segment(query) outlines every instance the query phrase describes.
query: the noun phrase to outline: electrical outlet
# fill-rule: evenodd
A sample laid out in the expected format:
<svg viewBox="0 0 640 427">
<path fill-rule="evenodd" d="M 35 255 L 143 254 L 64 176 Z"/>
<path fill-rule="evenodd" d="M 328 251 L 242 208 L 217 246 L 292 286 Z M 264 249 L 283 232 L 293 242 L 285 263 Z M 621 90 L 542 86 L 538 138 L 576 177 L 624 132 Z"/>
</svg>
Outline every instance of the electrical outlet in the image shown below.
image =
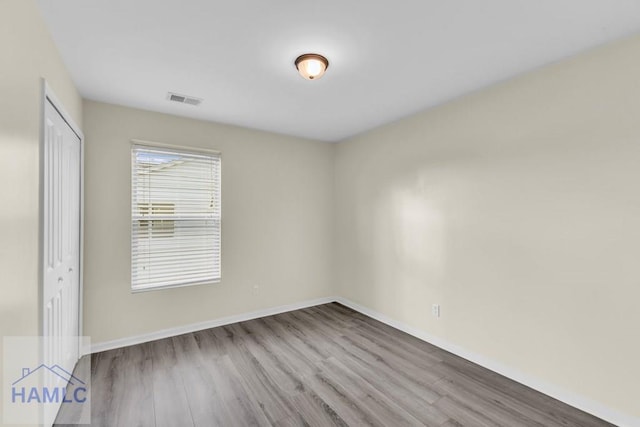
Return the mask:
<svg viewBox="0 0 640 427">
<path fill-rule="evenodd" d="M 437 318 L 440 318 L 440 305 L 438 304 L 433 304 L 432 307 L 432 315 Z"/>
</svg>

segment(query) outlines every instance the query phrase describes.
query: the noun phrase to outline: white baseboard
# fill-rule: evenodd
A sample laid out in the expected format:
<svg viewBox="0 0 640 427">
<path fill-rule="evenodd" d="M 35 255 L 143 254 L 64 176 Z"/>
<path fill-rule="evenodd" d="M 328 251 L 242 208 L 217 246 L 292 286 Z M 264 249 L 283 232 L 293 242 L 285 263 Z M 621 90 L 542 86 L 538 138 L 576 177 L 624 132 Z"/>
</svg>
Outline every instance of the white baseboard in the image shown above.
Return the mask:
<svg viewBox="0 0 640 427">
<path fill-rule="evenodd" d="M 588 413 L 621 427 L 640 427 L 640 419 L 635 417 L 612 409 L 602 404 L 534 377 L 477 353 L 471 351 L 389 317 L 381 313 L 363 306 L 343 297 L 325 297 L 231 316 L 162 330 L 146 334 L 104 342 L 92 344 L 90 349 L 85 349 L 84 354 L 94 353 L 133 345 L 234 323 L 282 313 L 333 302 L 338 302 L 354 310 L 411 335 L 504 376 Z"/>
<path fill-rule="evenodd" d="M 92 344 L 90 349 L 84 349 L 83 354 L 95 353 L 119 348 L 175 336 L 206 329 L 254 319 L 282 313 L 336 301 L 336 297 L 325 297 L 320 299 L 309 300 L 291 304 L 258 310 L 250 312 L 182 326 L 157 331 L 150 333 L 97 343 Z"/>
<path fill-rule="evenodd" d="M 363 306 L 345 298 L 337 297 L 336 301 L 354 310 L 436 346 L 506 377 L 590 414 L 621 427 L 640 427 L 640 419 L 630 415 L 622 413 L 590 399 L 534 377 L 496 361 L 468 350 L 389 317 L 381 313 Z"/>
</svg>

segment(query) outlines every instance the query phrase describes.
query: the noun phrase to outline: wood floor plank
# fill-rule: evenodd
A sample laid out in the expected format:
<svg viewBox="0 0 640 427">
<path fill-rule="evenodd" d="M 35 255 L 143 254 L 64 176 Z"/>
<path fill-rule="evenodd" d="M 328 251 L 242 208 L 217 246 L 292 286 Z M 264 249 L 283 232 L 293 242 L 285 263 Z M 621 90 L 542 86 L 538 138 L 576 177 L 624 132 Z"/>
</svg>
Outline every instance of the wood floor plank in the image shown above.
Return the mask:
<svg viewBox="0 0 640 427">
<path fill-rule="evenodd" d="M 343 345 L 344 351 L 365 361 L 372 366 L 396 376 L 401 377 L 405 381 L 419 385 L 420 387 L 427 388 L 432 384 L 438 381 L 442 378 L 439 374 L 435 373 L 431 370 L 419 369 L 408 362 L 389 354 L 384 353 L 380 353 L 355 340 L 348 336 L 342 336 L 336 340 Z"/>
<path fill-rule="evenodd" d="M 97 420 L 100 426 L 112 426 L 116 425 L 116 418 L 118 414 L 112 409 L 117 407 L 118 391 L 114 380 L 115 372 L 118 370 L 121 363 L 118 359 L 124 353 L 125 349 L 118 349 L 91 355 L 92 370 L 91 383 L 91 403 L 92 401 L 91 414 L 92 419 Z"/>
<path fill-rule="evenodd" d="M 352 371 L 338 360 L 333 357 L 321 363 L 322 371 L 327 377 L 332 379 L 336 383 L 340 383 L 344 389 L 360 403 L 366 411 L 370 413 L 379 421 L 388 426 L 420 426 L 426 424 L 416 418 L 404 408 L 398 404 L 389 397 L 395 390 L 389 388 L 390 393 L 385 393 L 380 391 L 372 386 L 365 380 L 357 374 Z"/>
<path fill-rule="evenodd" d="M 331 407 L 334 412 L 349 426 L 384 426 L 374 415 L 367 411 L 349 390 L 344 389 L 339 382 L 335 382 L 332 378 L 321 372 L 307 379 L 308 389 L 313 391 L 317 395 Z"/>
<path fill-rule="evenodd" d="M 515 427 L 545 427 L 545 424 L 540 423 L 537 418 L 528 418 L 520 412 L 511 410 L 503 405 L 500 401 L 496 401 L 481 395 L 470 392 L 469 390 L 454 383 L 447 379 L 443 379 L 434 386 L 440 386 L 441 393 L 450 398 L 458 404 L 485 416 L 497 424 L 497 425 Z M 550 426 L 553 424 L 546 424 Z"/>
<path fill-rule="evenodd" d="M 155 424 L 155 408 L 152 382 L 153 374 L 152 356 L 151 347 L 148 343 L 135 346 L 128 347 L 118 365 L 118 369 L 114 371 L 116 375 L 115 383 L 118 398 L 117 425 L 130 427 L 145 426 Z"/>
<path fill-rule="evenodd" d="M 323 306 L 317 306 L 313 307 L 309 307 L 300 311 L 308 313 L 313 316 L 318 320 L 324 322 L 322 323 L 333 325 L 333 327 L 340 329 L 347 329 L 354 326 L 354 319 L 350 318 L 346 318 L 336 315 L 332 310 L 328 310 Z"/>
<path fill-rule="evenodd" d="M 194 425 L 189 405 L 181 370 L 172 339 L 168 338 L 150 343 L 153 356 L 153 368 L 152 383 L 154 399 L 155 417 L 155 426 L 160 427 L 181 425 L 186 427 Z M 113 408 L 116 412 L 118 408 Z M 140 390 L 136 388 L 132 390 Z"/>
<path fill-rule="evenodd" d="M 271 424 L 257 402 L 254 400 L 243 386 L 240 380 L 241 375 L 236 368 L 229 356 L 223 356 L 220 365 L 215 365 L 218 375 L 216 379 L 219 388 L 222 392 L 222 401 L 225 407 L 227 416 L 222 426 L 268 426 Z M 202 419 L 200 425 L 204 427 L 207 425 L 207 419 Z"/>
<path fill-rule="evenodd" d="M 431 369 L 436 364 L 441 362 L 438 359 L 429 357 L 429 355 L 417 354 L 414 352 L 407 352 L 400 348 L 389 345 L 378 337 L 353 331 L 353 332 L 345 335 L 345 339 L 349 340 L 351 344 L 357 346 L 362 349 L 366 349 L 371 353 L 377 354 L 391 364 L 402 367 L 404 371 L 418 370 L 429 373 L 432 382 L 438 381 L 443 375 Z"/>
<path fill-rule="evenodd" d="M 257 319 L 246 326 L 254 333 L 251 337 L 252 340 L 274 358 L 280 361 L 290 372 L 294 373 L 298 378 L 314 374 L 317 370 L 314 358 L 310 356 L 309 352 L 304 349 L 300 350 L 291 340 L 286 338 L 264 322 L 259 319 Z"/>
<path fill-rule="evenodd" d="M 443 360 L 439 351 L 432 345 L 418 340 L 414 337 L 402 332 L 398 331 L 394 334 L 388 333 L 386 329 L 382 329 L 375 326 L 370 322 L 365 322 L 360 320 L 356 320 L 358 333 L 371 337 L 375 337 L 393 347 L 396 347 L 409 353 L 418 354 L 436 363 Z"/>
<path fill-rule="evenodd" d="M 304 386 L 302 381 L 302 377 L 285 359 L 281 358 L 271 349 L 265 344 L 262 338 L 252 334 L 251 330 L 245 327 L 243 329 L 247 334 L 238 338 L 244 343 L 244 347 L 255 359 L 259 363 L 270 378 L 272 382 L 290 394 L 294 394 L 299 391 L 304 391 Z"/>
<path fill-rule="evenodd" d="M 191 416 L 195 425 L 204 425 L 203 420 L 213 426 L 223 426 L 226 414 L 218 388 L 220 384 L 215 380 L 216 376 L 211 372 L 215 363 L 219 361 L 221 356 L 211 351 L 203 353 L 196 338 L 197 334 L 186 334 L 172 339 L 176 353 L 179 369 L 183 382 Z"/>
<path fill-rule="evenodd" d="M 246 348 L 244 342 L 237 337 L 231 342 L 232 337 L 222 328 L 217 328 L 212 330 L 218 336 L 225 347 L 230 359 L 238 372 L 240 373 L 240 382 L 249 396 L 256 402 L 269 421 L 273 424 L 290 416 L 294 409 L 291 404 L 289 395 L 283 390 L 270 373 Z"/>
<path fill-rule="evenodd" d="M 366 316 L 336 302 L 258 319 L 237 323 L 92 355 L 83 359 L 83 363 L 91 363 L 91 419 L 94 426 L 341 426 L 407 426 L 454 427 L 466 426 L 545 427 L 604 427 L 610 424 Z M 58 421 L 77 419 L 80 415 L 78 407 L 63 406 Z"/>
<path fill-rule="evenodd" d="M 340 360 L 352 371 L 361 377 L 372 386 L 381 392 L 385 393 L 397 403 L 404 407 L 404 409 L 418 419 L 424 421 L 429 425 L 439 425 L 449 418 L 432 404 L 442 397 L 442 396 L 433 391 L 399 379 L 394 376 L 365 364 L 361 361 L 356 360 L 352 358 L 344 358 Z M 376 371 L 378 375 L 371 375 L 372 370 Z M 388 393 L 391 388 L 394 393 Z"/>
<path fill-rule="evenodd" d="M 496 406 L 505 410 L 518 417 L 527 425 L 550 426 L 581 427 L 581 424 L 577 424 L 575 420 L 565 418 L 560 415 L 552 414 L 530 405 L 527 401 L 523 401 L 513 397 L 502 389 L 488 386 L 484 383 L 467 376 L 461 371 L 453 370 L 449 370 L 444 379 L 438 383 L 434 384 L 434 388 L 442 394 L 446 394 L 450 396 L 457 396 L 464 394 L 476 397 L 481 399 L 481 406 L 485 405 Z"/>
<path fill-rule="evenodd" d="M 325 401 L 312 390 L 308 390 L 293 397 L 292 402 L 295 409 L 296 416 L 292 418 L 294 425 L 323 426 L 332 426 L 345 427 L 349 425 L 334 411 L 330 404 Z"/>
<path fill-rule="evenodd" d="M 493 427 L 502 426 L 496 420 L 492 420 L 480 412 L 478 412 L 468 407 L 461 403 L 454 400 L 448 396 L 445 396 L 438 400 L 435 404 L 440 410 L 448 415 L 453 423 L 464 426 L 485 427 Z"/>
<path fill-rule="evenodd" d="M 304 331 L 298 328 L 290 322 L 283 318 L 279 321 L 271 316 L 261 319 L 269 330 L 270 328 L 276 337 L 287 342 L 306 358 L 311 361 L 316 362 L 327 359 L 330 355 L 327 351 L 316 345 Z"/>
</svg>

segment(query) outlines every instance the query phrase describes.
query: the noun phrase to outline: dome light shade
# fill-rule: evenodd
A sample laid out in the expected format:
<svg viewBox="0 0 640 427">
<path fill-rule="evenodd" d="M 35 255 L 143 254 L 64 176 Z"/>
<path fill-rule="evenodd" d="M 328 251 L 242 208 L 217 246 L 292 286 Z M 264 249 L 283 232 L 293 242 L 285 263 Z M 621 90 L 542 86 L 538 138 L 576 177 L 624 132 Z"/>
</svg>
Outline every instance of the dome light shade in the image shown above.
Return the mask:
<svg viewBox="0 0 640 427">
<path fill-rule="evenodd" d="M 328 60 L 324 56 L 317 54 L 302 54 L 295 61 L 296 67 L 302 77 L 308 80 L 315 80 L 322 77 L 329 65 Z"/>
</svg>

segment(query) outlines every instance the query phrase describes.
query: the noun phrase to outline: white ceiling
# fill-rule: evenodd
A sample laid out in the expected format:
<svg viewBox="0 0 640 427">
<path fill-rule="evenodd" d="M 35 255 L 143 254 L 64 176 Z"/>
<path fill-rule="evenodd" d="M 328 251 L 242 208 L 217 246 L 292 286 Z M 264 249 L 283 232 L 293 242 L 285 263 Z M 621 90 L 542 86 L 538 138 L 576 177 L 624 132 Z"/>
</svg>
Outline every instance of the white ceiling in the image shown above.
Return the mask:
<svg viewBox="0 0 640 427">
<path fill-rule="evenodd" d="M 245 0 L 37 0 L 54 39 L 79 90 L 85 98 L 178 115 L 226 123 L 334 142 L 542 65 L 640 30 L 640 0 Z M 321 80 L 305 81 L 297 74 L 293 62 L 300 53 L 319 52 L 330 60 L 329 70 Z M 205 99 L 198 107 L 167 102 L 168 90 Z"/>
</svg>

